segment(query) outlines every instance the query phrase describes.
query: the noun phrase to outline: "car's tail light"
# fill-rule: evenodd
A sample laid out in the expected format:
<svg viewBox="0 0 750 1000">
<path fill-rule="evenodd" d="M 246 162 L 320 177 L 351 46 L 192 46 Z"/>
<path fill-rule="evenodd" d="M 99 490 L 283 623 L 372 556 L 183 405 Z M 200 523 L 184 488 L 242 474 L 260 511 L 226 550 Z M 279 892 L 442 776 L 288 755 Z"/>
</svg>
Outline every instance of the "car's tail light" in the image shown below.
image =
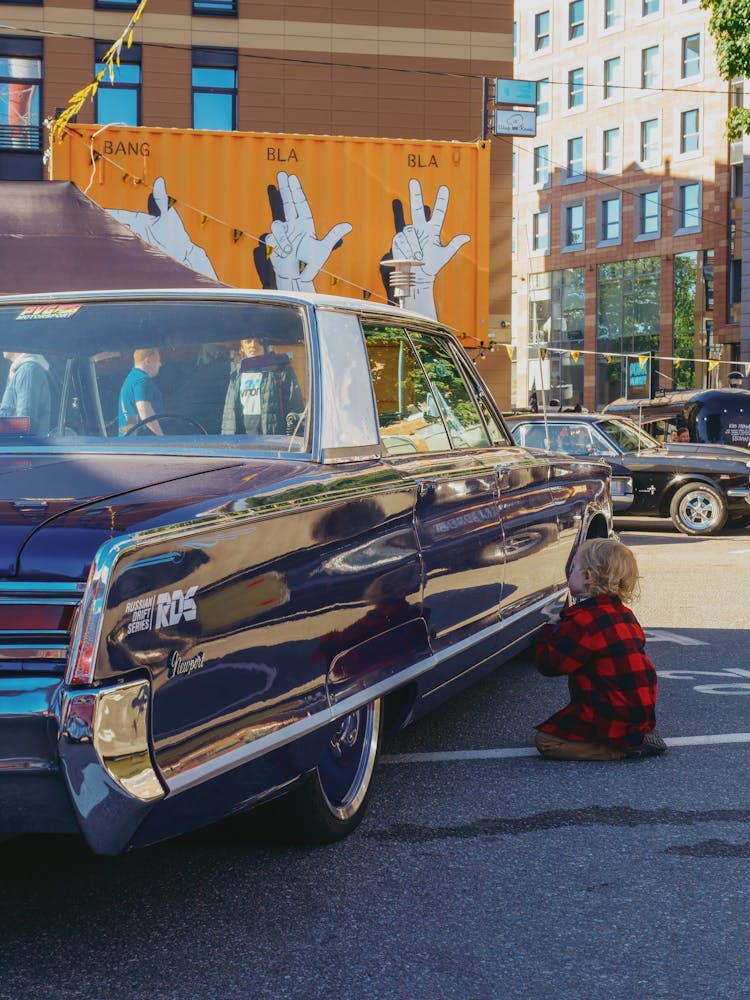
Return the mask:
<svg viewBox="0 0 750 1000">
<path fill-rule="evenodd" d="M 104 562 L 98 565 L 95 561 L 91 568 L 83 600 L 78 610 L 72 640 L 67 682 L 72 685 L 88 685 L 92 683 L 95 665 L 96 652 L 99 642 L 109 571 L 108 564 Z"/>
</svg>

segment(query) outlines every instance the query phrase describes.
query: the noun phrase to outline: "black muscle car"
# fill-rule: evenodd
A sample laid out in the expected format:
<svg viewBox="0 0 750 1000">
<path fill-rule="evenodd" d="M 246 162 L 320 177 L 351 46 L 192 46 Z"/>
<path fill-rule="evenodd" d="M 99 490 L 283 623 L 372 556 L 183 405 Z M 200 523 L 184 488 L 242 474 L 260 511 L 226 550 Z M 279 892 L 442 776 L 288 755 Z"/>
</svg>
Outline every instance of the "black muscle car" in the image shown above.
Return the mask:
<svg viewBox="0 0 750 1000">
<path fill-rule="evenodd" d="M 81 832 L 95 852 L 117 854 L 260 804 L 283 833 L 316 841 L 336 840 L 357 826 L 368 800 L 384 723 L 402 727 L 533 640 L 547 605 L 565 595 L 567 562 L 582 539 L 611 533 L 610 469 L 602 462 L 539 455 L 514 445 L 501 416 L 458 341 L 437 323 L 406 311 L 341 298 L 223 289 L 214 291 L 104 292 L 0 298 L 0 349 L 8 362 L 0 428 L 0 831 Z"/>
<path fill-rule="evenodd" d="M 750 455 L 745 447 L 686 443 L 661 444 L 628 419 L 599 413 L 554 412 L 545 414 L 518 414 L 506 417 L 513 439 L 524 446 L 575 456 L 595 457 L 607 461 L 612 467 L 612 494 L 615 513 L 670 518 L 678 530 L 688 535 L 710 535 L 721 531 L 728 522 L 738 528 L 750 522 Z"/>
</svg>

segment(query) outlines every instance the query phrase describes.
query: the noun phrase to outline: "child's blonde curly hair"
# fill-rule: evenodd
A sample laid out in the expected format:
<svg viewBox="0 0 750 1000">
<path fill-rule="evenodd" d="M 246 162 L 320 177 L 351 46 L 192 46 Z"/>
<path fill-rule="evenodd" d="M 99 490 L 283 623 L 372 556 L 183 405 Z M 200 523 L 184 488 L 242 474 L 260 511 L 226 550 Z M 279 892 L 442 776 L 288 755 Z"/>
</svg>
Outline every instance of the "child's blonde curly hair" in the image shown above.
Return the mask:
<svg viewBox="0 0 750 1000">
<path fill-rule="evenodd" d="M 640 596 L 638 567 L 635 557 L 629 548 L 614 538 L 598 538 L 585 540 L 578 548 L 578 566 L 589 573 L 587 584 L 588 593 L 593 596 L 605 594 L 617 596 L 624 603 Z"/>
</svg>

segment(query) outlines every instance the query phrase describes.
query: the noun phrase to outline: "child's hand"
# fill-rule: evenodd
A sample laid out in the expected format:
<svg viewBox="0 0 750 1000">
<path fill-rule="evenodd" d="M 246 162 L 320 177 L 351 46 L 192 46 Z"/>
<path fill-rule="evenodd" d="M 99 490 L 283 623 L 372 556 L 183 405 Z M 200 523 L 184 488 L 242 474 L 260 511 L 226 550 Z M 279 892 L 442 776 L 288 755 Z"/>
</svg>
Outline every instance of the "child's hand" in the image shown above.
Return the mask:
<svg viewBox="0 0 750 1000">
<path fill-rule="evenodd" d="M 549 622 L 557 622 L 564 607 L 565 606 L 563 601 L 558 600 L 544 607 L 542 613 L 543 617 Z"/>
</svg>

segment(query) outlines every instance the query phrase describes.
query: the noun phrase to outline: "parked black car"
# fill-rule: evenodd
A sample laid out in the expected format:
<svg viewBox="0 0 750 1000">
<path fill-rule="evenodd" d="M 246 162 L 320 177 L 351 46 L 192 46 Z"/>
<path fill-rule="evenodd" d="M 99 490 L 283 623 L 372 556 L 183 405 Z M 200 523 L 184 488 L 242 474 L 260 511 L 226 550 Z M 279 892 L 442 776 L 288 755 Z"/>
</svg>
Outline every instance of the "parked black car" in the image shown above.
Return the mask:
<svg viewBox="0 0 750 1000">
<path fill-rule="evenodd" d="M 37 413 L 17 411 L 0 417 L 0 832 L 81 832 L 95 852 L 117 854 L 261 804 L 284 833 L 320 842 L 340 838 L 357 826 L 368 801 L 383 727 L 401 728 L 532 641 L 548 605 L 566 595 L 566 568 L 580 541 L 612 533 L 607 464 L 531 453 L 514 444 L 495 404 L 457 340 L 439 324 L 402 310 L 337 297 L 223 289 L 214 291 L 110 292 L 0 298 L 0 350 L 16 367 L 45 390 Z M 157 411 L 128 424 L 123 382 L 157 382 Z M 136 347 L 147 369 L 132 372 Z"/>
<path fill-rule="evenodd" d="M 718 533 L 729 520 L 737 527 L 750 521 L 750 456 L 744 447 L 685 443 L 662 445 L 628 419 L 597 413 L 557 413 L 513 415 L 505 417 L 516 443 L 546 451 L 606 459 L 613 468 L 612 491 L 615 513 L 670 517 L 678 530 L 688 535 L 708 535 Z"/>
</svg>

